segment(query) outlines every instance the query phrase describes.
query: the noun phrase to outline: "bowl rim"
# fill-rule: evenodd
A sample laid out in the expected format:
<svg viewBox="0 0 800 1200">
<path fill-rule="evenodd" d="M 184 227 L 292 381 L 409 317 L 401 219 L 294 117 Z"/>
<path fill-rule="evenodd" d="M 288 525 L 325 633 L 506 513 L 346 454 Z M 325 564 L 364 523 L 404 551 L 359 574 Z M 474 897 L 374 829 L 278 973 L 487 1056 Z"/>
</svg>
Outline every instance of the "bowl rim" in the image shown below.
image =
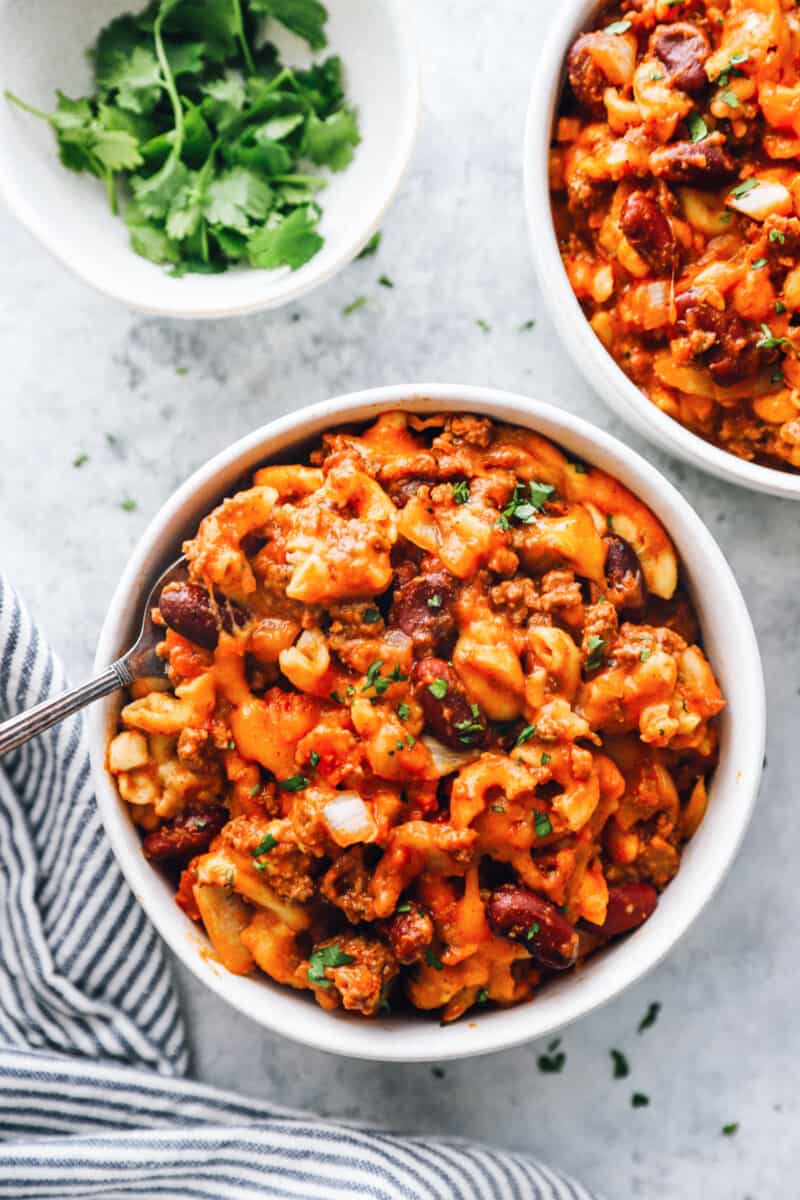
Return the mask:
<svg viewBox="0 0 800 1200">
<path fill-rule="evenodd" d="M 115 276 L 93 270 L 87 255 L 74 251 L 60 239 L 56 227 L 37 212 L 29 203 L 12 166 L 0 152 L 0 199 L 20 222 L 44 247 L 63 266 L 100 294 L 146 315 L 188 320 L 234 317 L 277 308 L 293 302 L 328 281 L 357 257 L 381 226 L 388 210 L 396 196 L 413 155 L 422 119 L 421 65 L 414 9 L 400 0 L 382 0 L 393 15 L 405 75 L 406 97 L 395 131 L 396 145 L 390 168 L 383 173 L 384 192 L 380 203 L 366 227 L 344 245 L 324 268 L 298 279 L 299 272 L 287 273 L 277 294 L 244 302 L 220 305 L 214 302 L 188 305 L 134 302 L 126 292 L 123 275 Z M 265 283 L 269 281 L 271 272 L 263 271 Z"/>
<path fill-rule="evenodd" d="M 570 285 L 558 247 L 551 212 L 548 171 L 548 159 L 552 123 L 564 73 L 564 63 L 569 45 L 591 14 L 602 9 L 605 0 L 569 0 L 555 19 L 539 56 L 530 91 L 523 143 L 525 208 L 534 267 L 556 328 L 571 358 L 589 384 L 616 413 L 650 441 L 711 474 L 742 487 L 785 498 L 800 499 L 800 475 L 745 461 L 700 437 L 656 407 L 625 374 L 594 333 Z"/>
<path fill-rule="evenodd" d="M 157 931 L 187 968 L 228 1003 L 268 1029 L 315 1048 L 355 1058 L 403 1062 L 447 1060 L 502 1050 L 552 1033 L 607 1002 L 658 964 L 708 903 L 730 867 L 746 829 L 758 792 L 764 753 L 766 709 L 763 672 L 752 623 L 731 568 L 705 525 L 677 489 L 625 444 L 574 415 L 545 402 L 490 388 L 438 383 L 410 383 L 369 389 L 335 397 L 283 416 L 250 433 L 206 462 L 176 489 L 149 523 L 132 553 L 114 593 L 98 642 L 95 667 L 99 672 L 115 657 L 161 563 L 174 556 L 176 524 L 190 520 L 186 507 L 231 488 L 231 481 L 281 449 L 281 444 L 304 443 L 325 428 L 351 420 L 368 420 L 392 408 L 420 411 L 475 411 L 535 429 L 571 451 L 613 473 L 655 509 L 669 532 L 691 547 L 696 566 L 702 562 L 705 593 L 713 593 L 713 612 L 724 612 L 725 634 L 736 646 L 736 709 L 729 705 L 733 730 L 726 753 L 738 767 L 733 788 L 722 797 L 729 812 L 703 848 L 703 857 L 681 889 L 685 865 L 665 894 L 676 899 L 660 906 L 649 923 L 599 959 L 612 964 L 590 975 L 591 965 L 584 968 L 567 994 L 558 982 L 548 998 L 481 1015 L 480 1020 L 457 1022 L 447 1028 L 391 1017 L 368 1021 L 340 1013 L 325 1013 L 299 994 L 264 980 L 242 980 L 212 966 L 207 948 L 187 917 L 178 911 L 171 893 L 154 886 L 154 870 L 141 853 L 139 838 L 105 766 L 106 744 L 118 701 L 112 696 L 95 705 L 89 715 L 89 743 L 99 810 L 115 855 L 131 888 Z M 267 998 L 277 991 L 290 993 L 281 1004 L 252 1005 L 257 994 Z M 243 982 L 259 990 L 244 996 Z M 693 573 L 689 583 L 700 596 Z"/>
</svg>

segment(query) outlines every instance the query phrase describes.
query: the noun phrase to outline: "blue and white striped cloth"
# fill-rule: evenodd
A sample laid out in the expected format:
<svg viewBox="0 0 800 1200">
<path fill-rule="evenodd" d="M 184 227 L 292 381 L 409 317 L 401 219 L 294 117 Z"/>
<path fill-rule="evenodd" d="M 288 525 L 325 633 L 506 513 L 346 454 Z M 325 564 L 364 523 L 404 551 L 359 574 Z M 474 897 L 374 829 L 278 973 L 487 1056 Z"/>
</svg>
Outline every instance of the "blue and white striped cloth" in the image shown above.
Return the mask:
<svg viewBox="0 0 800 1200">
<path fill-rule="evenodd" d="M 182 1077 L 189 1066 L 185 1030 L 162 946 L 132 896 L 110 851 L 97 813 L 81 719 L 73 718 L 2 760 L 0 767 L 0 1132 L 0 1197 L 96 1200 L 257 1200 L 336 1200 L 352 1197 L 400 1200 L 593 1200 L 583 1187 L 529 1158 L 463 1142 L 414 1138 L 347 1127 L 191 1082 Z M 5 577 L 0 572 L 0 721 L 66 687 L 63 669 Z"/>
</svg>

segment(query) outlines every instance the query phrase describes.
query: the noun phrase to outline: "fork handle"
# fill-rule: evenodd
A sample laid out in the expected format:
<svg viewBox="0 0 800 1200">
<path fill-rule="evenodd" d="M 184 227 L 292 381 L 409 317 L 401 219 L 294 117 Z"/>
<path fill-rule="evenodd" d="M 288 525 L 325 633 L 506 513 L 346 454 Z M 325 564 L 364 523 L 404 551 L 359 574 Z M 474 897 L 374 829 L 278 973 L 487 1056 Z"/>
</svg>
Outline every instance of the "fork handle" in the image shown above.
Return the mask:
<svg viewBox="0 0 800 1200">
<path fill-rule="evenodd" d="M 94 701 L 132 682 L 132 672 L 122 658 L 113 663 L 96 678 L 43 702 L 28 710 L 19 714 L 0 724 L 0 758 L 4 755 Z"/>
</svg>

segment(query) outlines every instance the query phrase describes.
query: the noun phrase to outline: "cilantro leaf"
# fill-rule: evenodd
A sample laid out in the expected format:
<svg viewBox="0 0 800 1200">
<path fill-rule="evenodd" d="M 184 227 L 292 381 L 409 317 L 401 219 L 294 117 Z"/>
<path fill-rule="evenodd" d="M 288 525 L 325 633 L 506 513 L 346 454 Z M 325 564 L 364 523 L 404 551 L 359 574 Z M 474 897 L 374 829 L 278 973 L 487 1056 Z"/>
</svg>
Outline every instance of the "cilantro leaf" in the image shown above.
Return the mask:
<svg viewBox="0 0 800 1200">
<path fill-rule="evenodd" d="M 145 114 L 152 112 L 160 99 L 163 83 L 159 62 L 153 50 L 141 45 L 136 45 L 128 56 L 118 52 L 111 56 L 98 79 L 99 87 L 108 94 L 116 93 L 117 105 L 134 113 Z"/>
<path fill-rule="evenodd" d="M 134 202 L 128 205 L 125 214 L 125 220 L 130 230 L 130 240 L 132 248 L 143 257 L 157 264 L 178 263 L 180 256 L 180 249 L 176 242 L 169 238 L 164 230 L 146 217 Z"/>
<path fill-rule="evenodd" d="M 305 40 L 314 51 L 324 48 L 327 43 L 324 27 L 328 16 L 327 9 L 317 0 L 250 0 L 250 10 L 276 20 Z"/>
<path fill-rule="evenodd" d="M 287 217 L 274 223 L 269 222 L 252 234 L 248 241 L 248 257 L 252 266 L 268 270 L 285 264 L 295 270 L 311 259 L 323 245 L 323 239 L 316 231 L 317 216 L 307 207 L 298 207 Z"/>
<path fill-rule="evenodd" d="M 330 945 L 315 949 L 310 956 L 307 974 L 308 982 L 317 986 L 326 987 L 330 986 L 331 981 L 326 978 L 325 973 L 326 968 L 335 968 L 346 965 L 355 961 L 355 957 L 342 951 L 338 942 L 334 942 Z"/>
<path fill-rule="evenodd" d="M 311 114 L 307 123 L 304 147 L 304 152 L 315 164 L 328 166 L 334 171 L 341 171 L 352 161 L 354 148 L 361 141 L 354 111 L 344 108 L 321 120 L 315 113 Z"/>
<path fill-rule="evenodd" d="M 217 176 L 208 186 L 205 208 L 205 215 L 211 224 L 247 234 L 251 229 L 254 221 L 259 223 L 264 221 L 271 207 L 273 196 L 269 185 L 253 172 L 238 165 Z"/>
<path fill-rule="evenodd" d="M 223 132 L 238 120 L 245 107 L 247 96 L 244 76 L 237 70 L 228 70 L 221 78 L 206 84 L 201 87 L 204 98 L 201 106 L 204 115 L 213 122 L 219 132 Z"/>
<path fill-rule="evenodd" d="M 179 158 L 170 156 L 159 170 L 150 176 L 131 176 L 130 183 L 134 197 L 142 213 L 147 217 L 153 219 L 165 219 L 178 193 L 190 180 L 190 172 Z"/>
</svg>

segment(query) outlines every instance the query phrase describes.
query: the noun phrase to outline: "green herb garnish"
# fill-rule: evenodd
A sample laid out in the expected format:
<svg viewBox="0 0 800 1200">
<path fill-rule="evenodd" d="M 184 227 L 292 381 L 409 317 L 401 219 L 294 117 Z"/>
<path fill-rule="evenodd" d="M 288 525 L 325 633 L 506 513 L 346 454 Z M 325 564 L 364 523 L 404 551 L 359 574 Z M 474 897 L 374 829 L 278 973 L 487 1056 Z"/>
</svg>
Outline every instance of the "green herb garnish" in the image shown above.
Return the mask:
<svg viewBox="0 0 800 1200">
<path fill-rule="evenodd" d="M 470 705 L 472 717 L 455 722 L 455 729 L 459 735 L 458 740 L 463 744 L 468 746 L 472 744 L 476 735 L 483 734 L 484 730 L 483 724 L 480 718 L 480 710 L 477 704 L 474 703 Z"/>
<path fill-rule="evenodd" d="M 91 52 L 94 75 L 92 95 L 73 99 L 58 91 L 55 111 L 45 114 L 6 92 L 8 99 L 51 124 L 62 164 L 72 171 L 90 173 L 103 181 L 112 211 L 117 212 L 125 195 L 124 218 L 134 252 L 178 274 L 223 272 L 236 263 L 264 269 L 302 266 L 322 248 L 317 195 L 327 181 L 314 167 L 339 171 L 347 167 L 360 140 L 356 115 L 345 99 L 342 62 L 333 56 L 304 69 L 283 68 L 270 37 L 275 21 L 289 28 L 317 51 L 326 46 L 327 9 L 315 0 L 154 0 L 141 13 L 119 16 L 101 31 Z"/>
<path fill-rule="evenodd" d="M 693 112 L 688 115 L 687 122 L 691 140 L 694 144 L 700 142 L 708 136 L 709 131 L 705 121 L 700 114 Z"/>
<path fill-rule="evenodd" d="M 365 295 L 360 295 L 346 306 L 342 309 L 343 315 L 348 316 L 368 304 L 368 297 Z"/>
<path fill-rule="evenodd" d="M 481 988 L 477 994 L 476 999 L 476 1003 L 482 1005 L 487 1003 L 489 999 L 489 991 L 485 988 Z"/>
<path fill-rule="evenodd" d="M 470 488 L 469 483 L 465 480 L 461 480 L 451 485 L 454 502 L 458 505 L 466 503 L 470 497 Z"/>
<path fill-rule="evenodd" d="M 308 982 L 317 986 L 326 987 L 330 986 L 330 981 L 326 978 L 324 973 L 326 968 L 336 968 L 354 962 L 356 957 L 342 952 L 338 942 L 313 951 L 310 956 L 307 974 Z"/>
<path fill-rule="evenodd" d="M 661 1004 L 658 1002 L 652 1002 L 649 1006 L 644 1016 L 638 1026 L 638 1033 L 640 1034 L 654 1025 L 657 1019 L 661 1009 Z"/>
<path fill-rule="evenodd" d="M 731 190 L 731 196 L 739 198 L 747 194 L 759 185 L 759 181 L 751 177 L 739 184 Z"/>
<path fill-rule="evenodd" d="M 311 750 L 309 757 L 309 763 L 311 768 L 314 769 L 318 766 L 320 761 L 320 757 L 319 753 L 315 750 Z"/>
<path fill-rule="evenodd" d="M 397 714 L 401 721 L 407 720 L 410 715 L 411 710 L 409 705 L 401 702 L 397 707 Z"/>
<path fill-rule="evenodd" d="M 631 1106 L 637 1108 L 649 1106 L 650 1100 L 646 1094 L 639 1092 L 634 1092 L 631 1097 Z"/>
<path fill-rule="evenodd" d="M 376 253 L 381 242 L 382 238 L 382 231 L 376 231 L 370 238 L 364 247 L 358 255 L 356 259 L 361 259 L 372 256 Z"/>
<path fill-rule="evenodd" d="M 516 485 L 511 499 L 503 509 L 497 524 L 502 530 L 507 531 L 510 527 L 511 518 L 518 520 L 523 524 L 531 524 L 539 513 L 543 512 L 546 503 L 555 491 L 555 486 L 535 481 L 530 481 L 527 486 L 520 484 Z"/>
<path fill-rule="evenodd" d="M 549 835 L 552 831 L 552 824 L 547 814 L 540 811 L 536 810 L 534 814 L 534 827 L 536 836 L 541 838 Z M 546 756 L 549 760 L 549 756 Z"/>
<path fill-rule="evenodd" d="M 484 319 L 477 319 L 475 323 L 484 333 L 488 333 L 491 331 L 491 327 L 489 323 Z"/>
<path fill-rule="evenodd" d="M 121 502 L 119 508 L 126 512 L 131 512 L 136 510 L 137 506 L 137 502 L 131 498 L 127 498 Z"/>
<path fill-rule="evenodd" d="M 388 288 L 394 288 L 394 283 L 391 278 L 384 274 L 383 274 L 378 277 L 378 283 L 382 286 Z"/>
<path fill-rule="evenodd" d="M 442 597 L 437 593 L 428 598 L 426 602 L 428 607 L 434 610 L 439 610 L 442 606 Z"/>
<path fill-rule="evenodd" d="M 540 931 L 541 927 L 538 922 L 534 922 L 527 931 L 525 936 L 527 941 L 532 940 Z"/>
<path fill-rule="evenodd" d="M 597 635 L 592 635 L 589 639 L 587 646 L 587 651 L 586 668 L 589 670 L 595 670 L 601 666 L 606 644 L 605 640 Z"/>
<path fill-rule="evenodd" d="M 617 1079 L 626 1078 L 629 1074 L 629 1065 L 626 1056 L 620 1051 L 612 1048 L 609 1052 L 613 1063 L 613 1078 Z"/>
<path fill-rule="evenodd" d="M 427 690 L 437 699 L 442 700 L 447 693 L 448 689 L 448 682 L 443 678 L 435 678 L 428 686 Z"/>
<path fill-rule="evenodd" d="M 629 20 L 622 19 L 613 22 L 605 27 L 605 32 L 613 34 L 622 34 L 631 28 L 631 23 Z"/>
<path fill-rule="evenodd" d="M 780 347 L 788 344 L 788 339 L 784 337 L 777 337 L 773 336 L 770 329 L 765 323 L 761 323 L 760 326 L 763 337 L 756 343 L 756 347 L 760 349 L 771 349 Z"/>
<path fill-rule="evenodd" d="M 785 243 L 785 236 L 783 232 L 775 228 L 772 228 L 769 233 L 769 242 L 776 243 L 782 245 Z M 776 309 L 777 311 L 777 304 Z"/>
<path fill-rule="evenodd" d="M 372 607 L 364 610 L 362 617 L 363 621 L 368 624 L 378 623 L 381 619 L 381 614 L 379 609 Z"/>
<path fill-rule="evenodd" d="M 537 1059 L 537 1065 L 540 1072 L 545 1073 L 560 1073 L 563 1069 L 566 1062 L 566 1055 L 562 1050 L 555 1053 L 551 1053 L 540 1055 Z"/>
<path fill-rule="evenodd" d="M 639 658 L 642 663 L 647 662 L 652 653 L 650 649 L 646 648 L 640 652 Z"/>
<path fill-rule="evenodd" d="M 734 1136 L 737 1132 L 739 1128 L 739 1122 L 731 1122 L 722 1126 L 721 1133 L 725 1136 Z"/>
<path fill-rule="evenodd" d="M 266 833 L 256 848 L 251 851 L 252 857 L 258 857 L 271 851 L 278 843 L 277 839 L 272 834 Z"/>
<path fill-rule="evenodd" d="M 77 455 L 73 461 L 73 467 L 78 468 L 82 467 L 85 463 L 89 461 L 89 456 L 86 452 L 82 452 Z"/>
<path fill-rule="evenodd" d="M 766 266 L 769 260 L 765 257 L 761 257 L 755 261 L 751 265 L 751 270 L 759 270 Z"/>
<path fill-rule="evenodd" d="M 740 101 L 736 95 L 728 89 L 720 94 L 720 98 L 730 109 L 737 109 L 741 107 Z"/>
<path fill-rule="evenodd" d="M 529 741 L 535 734 L 537 726 L 534 724 L 529 724 L 524 727 L 517 737 L 512 749 L 515 749 Z"/>
<path fill-rule="evenodd" d="M 436 955 L 432 949 L 428 948 L 425 955 L 426 961 L 433 969 L 440 971 L 443 969 L 443 965 L 440 959 Z"/>
<path fill-rule="evenodd" d="M 297 792 L 306 788 L 309 784 L 309 780 L 301 774 L 296 774 L 279 782 L 278 786 L 281 791 L 290 792 Z"/>
</svg>

